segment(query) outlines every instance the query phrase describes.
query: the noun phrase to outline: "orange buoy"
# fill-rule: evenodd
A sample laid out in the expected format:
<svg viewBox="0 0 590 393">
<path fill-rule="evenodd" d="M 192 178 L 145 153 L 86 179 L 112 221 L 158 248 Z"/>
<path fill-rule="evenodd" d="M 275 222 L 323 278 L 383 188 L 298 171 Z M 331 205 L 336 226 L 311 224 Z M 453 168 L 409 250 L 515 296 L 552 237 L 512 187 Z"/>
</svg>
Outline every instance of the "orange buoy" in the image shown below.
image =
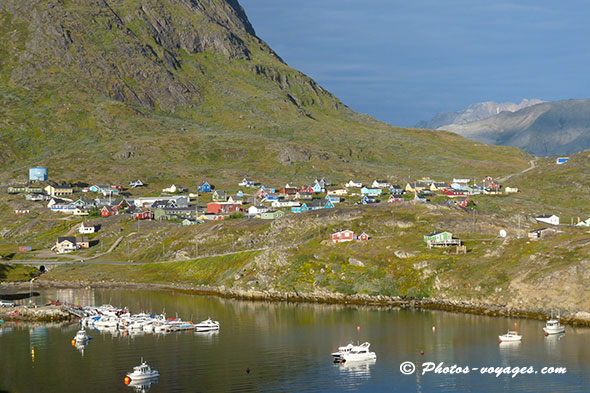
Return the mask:
<svg viewBox="0 0 590 393">
<path fill-rule="evenodd" d="M 436 327 L 434 326 L 432 326 L 432 328 L 433 334 L 436 330 Z"/>
<path fill-rule="evenodd" d="M 421 355 L 424 355 L 424 351 L 422 349 L 420 352 Z"/>
<path fill-rule="evenodd" d="M 360 326 L 357 326 L 357 331 L 361 332 L 360 331 Z"/>
<path fill-rule="evenodd" d="M 497 341 L 500 343 L 502 343 L 502 340 L 500 339 Z"/>
<path fill-rule="evenodd" d="M 128 376 L 127 375 L 124 379 L 124 381 L 125 385 L 129 385 L 130 381 L 131 383 L 131 378 Z"/>
<path fill-rule="evenodd" d="M 550 335 L 546 332 L 543 334 L 546 336 Z"/>
<path fill-rule="evenodd" d="M 76 342 L 77 341 L 73 339 L 71 342 L 72 346 L 75 346 Z"/>
<path fill-rule="evenodd" d="M 518 327 L 518 323 L 514 323 L 514 327 L 517 328 Z"/>
</svg>

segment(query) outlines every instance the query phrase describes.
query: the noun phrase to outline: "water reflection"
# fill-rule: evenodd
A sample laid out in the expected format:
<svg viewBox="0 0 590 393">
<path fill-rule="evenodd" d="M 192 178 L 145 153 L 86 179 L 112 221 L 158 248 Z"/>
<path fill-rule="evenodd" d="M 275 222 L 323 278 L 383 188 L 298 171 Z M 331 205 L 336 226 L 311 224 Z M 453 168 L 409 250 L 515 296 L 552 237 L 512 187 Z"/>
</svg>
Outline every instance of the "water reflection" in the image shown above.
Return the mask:
<svg viewBox="0 0 590 393">
<path fill-rule="evenodd" d="M 132 381 L 127 385 L 130 387 L 136 392 L 140 392 L 143 393 L 148 392 L 152 385 L 157 383 L 158 379 L 159 378 L 155 378 L 155 379 L 140 381 Z"/>
<path fill-rule="evenodd" d="M 377 359 L 373 359 L 364 361 L 356 362 L 346 362 L 339 365 L 340 372 L 350 377 L 353 377 L 361 379 L 369 379 L 371 372 L 371 367 L 375 365 Z"/>
</svg>

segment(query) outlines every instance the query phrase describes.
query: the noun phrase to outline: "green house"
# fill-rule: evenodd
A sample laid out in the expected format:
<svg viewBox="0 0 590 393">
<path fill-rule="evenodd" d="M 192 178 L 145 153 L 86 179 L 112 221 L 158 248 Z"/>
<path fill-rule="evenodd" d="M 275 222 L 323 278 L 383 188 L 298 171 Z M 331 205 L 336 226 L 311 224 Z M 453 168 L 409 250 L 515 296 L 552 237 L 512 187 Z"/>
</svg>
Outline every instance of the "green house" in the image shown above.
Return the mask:
<svg viewBox="0 0 590 393">
<path fill-rule="evenodd" d="M 435 232 L 431 234 L 427 235 L 424 236 L 424 240 L 427 244 L 432 243 L 451 242 L 453 239 L 452 233 L 447 231 L 443 231 L 445 232 Z"/>
<path fill-rule="evenodd" d="M 166 220 L 170 219 L 170 215 L 166 214 L 165 210 L 161 208 L 157 208 L 154 212 L 154 219 L 157 220 Z"/>
<path fill-rule="evenodd" d="M 284 214 L 284 212 L 279 210 L 271 210 L 273 211 L 269 211 L 261 213 L 260 218 L 263 219 L 270 219 L 272 220 L 277 219 L 283 216 Z"/>
</svg>

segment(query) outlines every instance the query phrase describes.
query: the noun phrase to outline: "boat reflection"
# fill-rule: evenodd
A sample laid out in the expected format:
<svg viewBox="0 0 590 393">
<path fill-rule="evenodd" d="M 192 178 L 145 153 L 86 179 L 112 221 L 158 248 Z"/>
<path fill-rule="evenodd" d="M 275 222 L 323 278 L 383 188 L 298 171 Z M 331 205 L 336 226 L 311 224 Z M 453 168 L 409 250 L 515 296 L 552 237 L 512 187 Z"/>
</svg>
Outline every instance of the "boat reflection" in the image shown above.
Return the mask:
<svg viewBox="0 0 590 393">
<path fill-rule="evenodd" d="M 133 388 L 135 392 L 139 392 L 144 393 L 148 391 L 151 387 L 151 385 L 156 383 L 158 382 L 158 378 L 153 378 L 155 379 L 136 381 L 131 381 L 127 386 L 131 387 Z"/>
<path fill-rule="evenodd" d="M 503 342 L 499 343 L 499 349 L 501 354 L 503 355 L 507 355 L 513 353 L 518 352 L 521 346 L 521 341 L 515 341 L 509 342 L 511 341 L 507 342 Z"/>
<path fill-rule="evenodd" d="M 84 356 L 84 352 L 87 345 L 88 345 L 88 341 L 84 342 L 76 342 L 74 346 L 81 354 L 83 356 Z"/>
<path fill-rule="evenodd" d="M 353 362 L 345 362 L 339 364 L 339 368 L 341 373 L 357 378 L 368 379 L 370 378 L 371 368 L 376 363 L 376 359 L 371 359 L 369 360 Z"/>
</svg>

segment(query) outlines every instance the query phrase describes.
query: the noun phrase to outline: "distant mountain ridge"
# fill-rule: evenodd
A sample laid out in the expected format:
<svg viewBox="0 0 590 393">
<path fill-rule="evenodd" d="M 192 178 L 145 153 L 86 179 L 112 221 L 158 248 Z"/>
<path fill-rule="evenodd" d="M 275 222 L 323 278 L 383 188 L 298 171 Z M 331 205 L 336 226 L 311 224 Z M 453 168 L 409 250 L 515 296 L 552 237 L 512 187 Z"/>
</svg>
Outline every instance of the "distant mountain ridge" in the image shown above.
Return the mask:
<svg viewBox="0 0 590 393">
<path fill-rule="evenodd" d="M 422 120 L 416 124 L 416 128 L 429 129 L 437 129 L 448 125 L 459 124 L 463 124 L 486 119 L 506 111 L 511 112 L 515 112 L 521 109 L 545 102 L 539 99 L 534 98 L 532 99 L 523 99 L 519 104 L 511 102 L 506 102 L 500 103 L 492 101 L 481 102 L 473 104 L 463 110 L 457 111 L 449 111 L 441 112 L 436 115 L 429 121 Z"/>
<path fill-rule="evenodd" d="M 450 131 L 474 140 L 490 144 L 519 147 L 531 154 L 538 156 L 566 155 L 590 149 L 590 99 L 572 100 L 559 101 L 542 103 L 524 108 L 515 112 L 502 112 L 497 115 L 478 121 L 461 124 L 444 125 L 438 129 Z"/>
</svg>

